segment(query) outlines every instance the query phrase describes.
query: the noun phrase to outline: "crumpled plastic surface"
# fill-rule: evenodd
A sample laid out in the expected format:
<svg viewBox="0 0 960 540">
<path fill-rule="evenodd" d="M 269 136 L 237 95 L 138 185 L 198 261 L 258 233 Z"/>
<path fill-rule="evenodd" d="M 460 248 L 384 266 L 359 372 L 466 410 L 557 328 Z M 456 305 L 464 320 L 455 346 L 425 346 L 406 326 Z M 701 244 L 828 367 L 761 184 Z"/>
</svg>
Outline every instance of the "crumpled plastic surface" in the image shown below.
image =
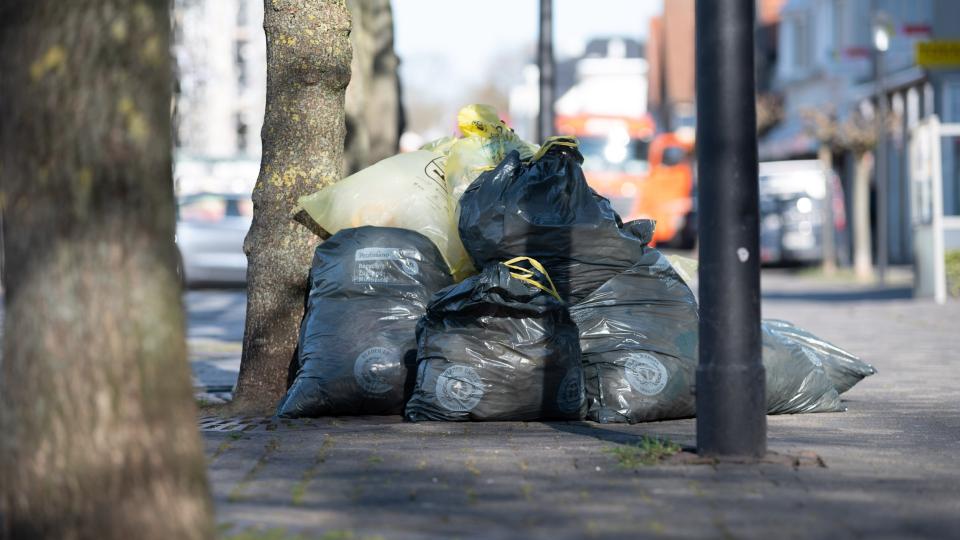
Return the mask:
<svg viewBox="0 0 960 540">
<path fill-rule="evenodd" d="M 761 323 L 762 341 L 762 360 L 766 375 L 767 414 L 787 414 L 821 412 L 835 412 L 847 410 L 841 403 L 837 391 L 818 358 L 809 356 L 800 344 L 778 332 L 772 331 L 768 324 Z"/>
<path fill-rule="evenodd" d="M 414 392 L 406 407 L 406 417 L 410 420 L 500 420 L 581 419 L 585 410 L 583 376 L 577 330 L 564 304 L 542 289 L 530 285 L 526 279 L 503 264 L 494 264 L 486 267 L 482 272 L 436 294 L 417 328 L 418 350 L 418 370 Z"/>
<path fill-rule="evenodd" d="M 846 392 L 865 377 L 875 374 L 877 370 L 870 364 L 865 362 L 847 351 L 820 338 L 805 330 L 800 328 L 789 322 L 775 319 L 766 319 L 761 322 L 764 331 L 784 342 L 793 343 L 800 348 L 805 356 L 813 363 L 821 366 L 839 394 Z"/>
<path fill-rule="evenodd" d="M 771 335 L 770 339 L 777 339 L 784 343 L 793 343 L 800 347 L 811 361 L 823 368 L 839 395 L 843 394 L 864 378 L 877 373 L 875 367 L 849 352 L 787 321 L 772 319 L 765 319 L 761 321 L 763 331 Z M 698 276 L 698 260 L 672 254 L 666 256 L 676 271 L 688 285 L 695 286 Z"/>
<path fill-rule="evenodd" d="M 635 265 L 611 279 L 569 310 L 579 328 L 589 408 L 587 418 L 600 422 L 641 422 L 691 417 L 695 414 L 694 387 L 697 358 L 698 310 L 693 294 L 663 255 L 655 249 L 649 248 Z"/>
<path fill-rule="evenodd" d="M 494 169 L 479 176 L 467 189 L 460 200 L 459 230 L 463 244 L 477 268 L 519 256 L 533 257 L 543 263 L 564 300 L 574 302 L 581 300 L 609 279 L 630 267 L 643 255 L 645 244 L 638 236 L 648 229 L 652 234 L 652 222 L 635 224 L 636 232 L 626 228 L 607 200 L 588 187 L 580 165 L 583 160 L 574 142 L 556 137 L 546 143 L 531 163 L 525 163 L 517 152 L 512 152 Z"/>
<path fill-rule="evenodd" d="M 425 150 L 421 150 L 390 157 L 309 195 L 300 198 L 298 204 L 321 227 L 332 235 L 343 229 L 364 226 L 396 227 L 418 232 L 428 237 L 439 249 L 455 277 L 461 278 L 475 272 L 459 238 L 456 220 L 456 204 L 452 197 L 452 188 L 444 176 L 443 168 L 445 159 L 442 154 Z"/>
<path fill-rule="evenodd" d="M 440 253 L 428 238 L 418 233 L 398 228 L 362 227 L 341 230 L 316 248 L 310 275 L 310 289 L 305 316 L 301 326 L 298 351 L 299 369 L 295 380 L 278 407 L 277 414 L 282 417 L 370 414 L 402 414 L 405 395 L 409 395 L 412 370 L 416 356 L 415 328 L 432 294 L 452 283 Z"/>
<path fill-rule="evenodd" d="M 512 151 L 516 150 L 523 159 L 530 159 L 537 150 L 537 146 L 523 140 L 501 120 L 495 109 L 486 105 L 474 104 L 463 107 L 458 113 L 458 126 L 464 137 L 444 137 L 425 144 L 421 149 L 439 152 L 445 156 L 444 168 L 445 176 L 451 187 L 454 200 L 458 200 L 464 191 L 481 173 L 492 169 Z"/>
<path fill-rule="evenodd" d="M 570 308 L 571 315 L 579 327 L 588 402 L 588 418 L 600 422 L 640 422 L 692 417 L 696 413 L 694 393 L 698 355 L 698 309 L 696 299 L 677 269 L 657 250 L 649 248 L 634 266 L 608 281 L 583 300 Z M 768 414 L 840 411 L 844 410 L 828 370 L 843 374 L 842 384 L 855 384 L 854 378 L 872 369 L 851 355 L 784 321 L 762 321 L 762 360 L 765 370 Z"/>
</svg>

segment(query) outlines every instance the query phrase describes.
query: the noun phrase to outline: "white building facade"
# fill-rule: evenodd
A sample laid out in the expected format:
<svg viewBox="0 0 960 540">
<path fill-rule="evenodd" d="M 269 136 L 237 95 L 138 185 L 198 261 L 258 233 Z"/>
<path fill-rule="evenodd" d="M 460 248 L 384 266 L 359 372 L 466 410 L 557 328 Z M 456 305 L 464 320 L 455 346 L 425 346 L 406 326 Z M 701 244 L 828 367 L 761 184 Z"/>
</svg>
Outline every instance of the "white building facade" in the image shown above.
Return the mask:
<svg viewBox="0 0 960 540">
<path fill-rule="evenodd" d="M 261 151 L 260 133 L 263 121 L 266 85 L 266 50 L 263 26 L 263 0 L 176 0 L 174 4 L 174 53 L 177 64 L 178 85 L 176 95 L 176 143 L 178 155 L 206 159 L 259 158 Z"/>
</svg>

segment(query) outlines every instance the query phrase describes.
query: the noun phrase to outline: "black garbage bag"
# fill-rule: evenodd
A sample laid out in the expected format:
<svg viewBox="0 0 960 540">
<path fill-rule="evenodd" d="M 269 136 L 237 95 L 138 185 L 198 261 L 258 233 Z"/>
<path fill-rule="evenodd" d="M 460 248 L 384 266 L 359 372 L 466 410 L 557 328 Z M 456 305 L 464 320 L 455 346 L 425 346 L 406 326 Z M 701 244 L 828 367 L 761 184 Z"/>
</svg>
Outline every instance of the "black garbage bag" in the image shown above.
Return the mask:
<svg viewBox="0 0 960 540">
<path fill-rule="evenodd" d="M 562 299 L 574 302 L 579 301 L 609 279 L 630 267 L 643 253 L 646 242 L 636 238 L 637 231 L 627 231 L 608 201 L 589 188 L 581 168 L 582 158 L 573 139 L 554 138 L 549 140 L 530 163 L 521 162 L 518 152 L 512 152 L 494 169 L 480 175 L 467 189 L 460 200 L 459 230 L 464 246 L 477 268 L 519 256 L 528 256 L 541 262 L 550 274 Z M 641 228 L 648 227 L 652 233 L 652 223 L 646 222 Z"/>
<path fill-rule="evenodd" d="M 698 310 L 695 297 L 667 260 L 658 250 L 649 249 L 632 267 L 609 280 L 581 302 L 570 307 L 571 316 L 579 327 L 588 404 L 588 419 L 600 422 L 641 422 L 691 417 L 695 414 L 694 387 L 697 358 Z"/>
<path fill-rule="evenodd" d="M 310 275 L 310 291 L 299 339 L 299 370 L 293 383 L 278 407 L 277 414 L 282 417 L 376 414 L 402 414 L 408 367 L 413 368 L 416 356 L 415 329 L 431 295 L 452 282 L 442 255 L 427 237 L 411 230 L 368 226 L 341 230 L 316 248 Z"/>
<path fill-rule="evenodd" d="M 771 319 L 764 319 L 763 324 L 765 329 L 771 334 L 776 336 L 785 341 L 796 343 L 813 364 L 821 365 L 839 394 L 846 392 L 864 378 L 877 372 L 875 368 L 847 351 L 820 338 L 786 321 Z"/>
<path fill-rule="evenodd" d="M 571 315 L 579 327 L 584 367 L 589 419 L 601 422 L 640 422 L 691 417 L 695 415 L 695 388 L 698 351 L 698 308 L 695 296 L 667 259 L 657 250 L 649 249 L 634 266 L 605 283 L 581 302 L 570 307 Z M 766 371 L 767 414 L 843 411 L 836 389 L 822 366 L 792 337 L 771 329 L 765 320 L 762 329 L 762 361 Z"/>
<path fill-rule="evenodd" d="M 485 266 L 481 273 L 437 293 L 417 328 L 418 350 L 418 369 L 413 395 L 405 407 L 408 420 L 502 420 L 581 419 L 585 409 L 583 375 L 577 329 L 563 303 L 552 295 L 548 276 L 516 266 L 520 261 Z"/>
</svg>

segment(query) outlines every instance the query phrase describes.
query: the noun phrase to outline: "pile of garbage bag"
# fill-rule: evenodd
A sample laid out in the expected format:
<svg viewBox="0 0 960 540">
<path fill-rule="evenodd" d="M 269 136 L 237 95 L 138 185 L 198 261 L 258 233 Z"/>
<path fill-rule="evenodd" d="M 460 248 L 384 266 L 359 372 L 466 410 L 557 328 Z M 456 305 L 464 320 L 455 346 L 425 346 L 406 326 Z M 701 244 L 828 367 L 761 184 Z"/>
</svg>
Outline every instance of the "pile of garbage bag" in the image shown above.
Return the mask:
<svg viewBox="0 0 960 540">
<path fill-rule="evenodd" d="M 457 120 L 462 135 L 440 138 L 413 152 L 393 156 L 298 201 L 301 209 L 330 237 L 317 248 L 310 277 L 311 287 L 299 342 L 299 371 L 276 413 L 288 417 L 359 414 L 402 414 L 409 420 L 593 420 L 599 422 L 643 422 L 694 416 L 699 323 L 697 300 L 688 283 L 696 274 L 696 262 L 665 255 L 649 246 L 656 224 L 648 219 L 624 223 L 608 201 L 589 188 L 576 139 L 553 136 L 540 147 L 518 138 L 489 106 L 471 105 L 461 110 Z M 762 360 L 766 374 L 768 414 L 843 411 L 840 395 L 877 370 L 853 355 L 785 321 L 762 321 Z"/>
</svg>

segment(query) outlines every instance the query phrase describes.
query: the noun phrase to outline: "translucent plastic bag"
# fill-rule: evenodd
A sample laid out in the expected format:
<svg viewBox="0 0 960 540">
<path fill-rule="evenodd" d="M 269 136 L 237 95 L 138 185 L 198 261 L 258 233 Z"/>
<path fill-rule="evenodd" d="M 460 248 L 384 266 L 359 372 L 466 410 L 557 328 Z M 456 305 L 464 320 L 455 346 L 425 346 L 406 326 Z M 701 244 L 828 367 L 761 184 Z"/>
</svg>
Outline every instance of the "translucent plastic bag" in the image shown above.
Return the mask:
<svg viewBox="0 0 960 540">
<path fill-rule="evenodd" d="M 422 149 L 440 152 L 447 157 L 444 167 L 445 177 L 453 191 L 454 200 L 458 200 L 463 191 L 483 172 L 492 169 L 503 160 L 510 151 L 517 150 L 522 160 L 531 158 L 537 150 L 537 146 L 522 140 L 499 117 L 495 109 L 486 105 L 475 104 L 463 107 L 458 113 L 458 126 L 463 134 L 463 138 L 444 137 L 426 144 Z"/>
<path fill-rule="evenodd" d="M 457 281 L 475 272 L 459 238 L 456 219 L 456 205 L 451 196 L 451 188 L 443 173 L 443 156 L 435 152 L 420 150 L 387 158 L 319 191 L 299 199 L 299 205 L 326 232 L 334 234 L 343 229 L 364 226 L 396 227 L 416 231 L 429 238 L 439 248 Z"/>
</svg>

